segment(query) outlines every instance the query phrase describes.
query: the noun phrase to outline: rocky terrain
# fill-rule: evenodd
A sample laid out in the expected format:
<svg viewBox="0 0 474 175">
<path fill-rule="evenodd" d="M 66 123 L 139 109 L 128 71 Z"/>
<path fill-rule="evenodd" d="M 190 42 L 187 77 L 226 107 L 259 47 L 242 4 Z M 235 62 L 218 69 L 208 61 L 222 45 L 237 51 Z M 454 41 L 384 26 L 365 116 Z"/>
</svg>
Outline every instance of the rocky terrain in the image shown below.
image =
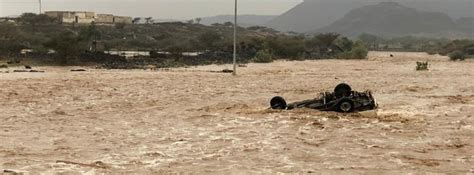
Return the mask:
<svg viewBox="0 0 474 175">
<path fill-rule="evenodd" d="M 447 14 L 439 12 L 428 12 L 422 11 L 393 2 L 387 2 L 374 5 L 366 6 L 352 10 L 343 17 L 330 25 L 311 32 L 312 33 L 321 33 L 332 32 L 339 33 L 345 36 L 353 37 L 357 37 L 362 34 L 367 33 L 378 36 L 389 37 L 412 36 L 418 36 L 434 38 L 441 36 L 467 38 L 473 37 L 472 32 L 474 29 L 471 18 L 463 18 L 458 20 L 454 20 Z"/>
<path fill-rule="evenodd" d="M 303 0 L 305 1 L 272 20 L 266 25 L 280 31 L 308 32 L 317 30 L 327 26 L 339 20 L 352 10 L 363 7 L 374 5 L 388 1 L 384 0 L 371 0 L 369 1 L 365 0 Z M 443 13 L 456 20 L 463 17 L 473 17 L 474 2 L 471 0 L 453 0 L 449 1 L 441 0 L 393 0 L 389 2 L 393 2 L 398 3 L 409 8 L 413 8 L 425 12 L 430 12 Z M 376 14 L 379 15 L 384 15 L 384 12 Z"/>
</svg>

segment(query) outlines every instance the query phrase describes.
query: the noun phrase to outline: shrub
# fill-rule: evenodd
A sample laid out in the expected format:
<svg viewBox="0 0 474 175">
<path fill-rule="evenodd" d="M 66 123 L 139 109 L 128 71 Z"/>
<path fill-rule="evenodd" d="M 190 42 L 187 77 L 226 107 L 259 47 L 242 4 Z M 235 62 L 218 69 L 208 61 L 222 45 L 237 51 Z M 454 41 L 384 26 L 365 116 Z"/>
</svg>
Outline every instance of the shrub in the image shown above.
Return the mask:
<svg viewBox="0 0 474 175">
<path fill-rule="evenodd" d="M 116 29 L 124 29 L 126 25 L 125 23 L 116 23 L 115 26 Z"/>
<path fill-rule="evenodd" d="M 266 50 L 262 50 L 258 51 L 254 59 L 253 60 L 254 62 L 259 63 L 268 63 L 273 62 L 273 55 Z"/>
<path fill-rule="evenodd" d="M 305 52 L 305 43 L 303 38 L 297 37 L 276 37 L 278 38 L 273 38 L 267 39 L 264 45 L 265 48 L 270 50 L 274 56 L 278 58 L 291 59 L 300 59 L 301 55 Z"/>
<path fill-rule="evenodd" d="M 439 54 L 434 50 L 429 50 L 428 49 L 427 54 L 432 55 L 434 55 Z"/>
<path fill-rule="evenodd" d="M 61 64 L 71 64 L 73 60 L 74 60 L 80 56 L 81 51 L 87 50 L 87 46 L 83 43 L 81 43 L 79 39 L 74 33 L 70 32 L 65 32 L 53 37 L 53 38 L 48 41 L 49 42 L 44 43 L 44 47 L 48 49 L 52 49 L 56 51 L 56 61 Z"/>
<path fill-rule="evenodd" d="M 368 49 L 362 45 L 358 45 L 354 47 L 351 52 L 352 52 L 351 57 L 353 59 L 366 59 L 368 55 Z"/>
<path fill-rule="evenodd" d="M 465 54 L 461 51 L 458 50 L 458 51 L 451 52 L 449 55 L 451 61 L 452 60 L 454 61 L 459 60 L 464 60 L 465 58 Z"/>
<path fill-rule="evenodd" d="M 351 59 L 352 57 L 352 52 L 348 51 L 340 53 L 335 57 L 338 59 Z"/>
<path fill-rule="evenodd" d="M 429 63 L 427 62 L 417 62 L 417 65 L 416 70 L 419 71 L 425 71 L 429 70 Z"/>
</svg>

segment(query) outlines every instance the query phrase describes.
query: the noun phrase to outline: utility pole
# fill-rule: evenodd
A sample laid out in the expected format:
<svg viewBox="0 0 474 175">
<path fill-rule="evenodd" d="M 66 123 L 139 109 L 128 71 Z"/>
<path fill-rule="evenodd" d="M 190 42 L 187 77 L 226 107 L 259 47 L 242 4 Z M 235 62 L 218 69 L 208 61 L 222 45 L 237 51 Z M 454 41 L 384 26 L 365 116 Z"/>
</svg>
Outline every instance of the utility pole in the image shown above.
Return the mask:
<svg viewBox="0 0 474 175">
<path fill-rule="evenodd" d="M 237 33 L 236 35 L 237 31 L 237 4 L 238 6 L 237 0 L 235 0 L 235 7 L 234 24 L 234 40 L 233 57 L 233 73 L 232 73 L 234 76 L 237 75 L 236 68 L 237 68 L 236 64 L 237 50 Z"/>
<path fill-rule="evenodd" d="M 42 2 L 43 1 L 39 0 L 39 14 L 42 14 Z"/>
</svg>

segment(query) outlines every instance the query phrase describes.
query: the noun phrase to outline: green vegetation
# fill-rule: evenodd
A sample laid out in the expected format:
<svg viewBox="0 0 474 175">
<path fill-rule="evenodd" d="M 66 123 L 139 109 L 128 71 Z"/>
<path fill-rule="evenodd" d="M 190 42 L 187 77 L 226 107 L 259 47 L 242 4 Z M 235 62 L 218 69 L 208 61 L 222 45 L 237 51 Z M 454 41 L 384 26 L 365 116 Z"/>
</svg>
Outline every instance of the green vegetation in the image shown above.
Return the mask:
<svg viewBox="0 0 474 175">
<path fill-rule="evenodd" d="M 412 52 L 410 51 L 419 52 L 425 52 L 431 55 L 440 54 L 438 55 L 449 56 L 451 60 L 463 60 L 469 58 L 474 58 L 474 40 L 470 40 L 464 39 L 460 40 L 440 39 L 433 38 L 411 37 L 413 36 L 392 38 L 388 39 L 379 37 L 374 35 L 363 34 L 358 37 L 364 44 L 368 46 L 369 50 L 384 51 L 399 51 Z"/>
<path fill-rule="evenodd" d="M 454 61 L 459 60 L 464 60 L 466 58 L 465 54 L 461 51 L 457 50 L 457 51 L 452 52 L 447 56 L 451 57 L 449 58 Z"/>
<path fill-rule="evenodd" d="M 416 70 L 419 71 L 428 71 L 429 69 L 429 63 L 427 62 L 417 62 L 417 65 Z"/>
<path fill-rule="evenodd" d="M 458 60 L 462 60 L 460 61 L 470 58 L 474 58 L 474 41 L 470 40 L 455 40 L 447 44 L 438 50 L 438 53 L 442 55 L 447 55 L 449 56 L 451 60 L 455 61 Z"/>
<path fill-rule="evenodd" d="M 342 39 L 341 44 L 341 45 L 343 52 L 338 54 L 337 57 L 339 59 L 366 59 L 368 55 L 368 50 L 364 44 L 365 43 L 363 43 L 359 41 L 355 43 L 347 39 Z"/>
<path fill-rule="evenodd" d="M 383 38 L 378 36 L 367 34 L 362 34 L 357 38 L 366 45 L 369 50 L 378 51 L 391 51 L 414 52 L 425 52 L 435 54 L 435 51 L 452 41 L 450 39 L 440 38 L 429 38 L 409 36 L 401 37 L 387 38 Z"/>
<path fill-rule="evenodd" d="M 81 44 L 79 37 L 75 36 L 74 33 L 68 32 L 64 32 L 50 39 L 48 42 L 44 43 L 44 47 L 50 48 L 56 51 L 57 54 L 55 56 L 57 62 L 61 64 L 68 64 L 72 62 L 81 51 L 80 48 L 82 47 Z"/>
<path fill-rule="evenodd" d="M 265 50 L 260 50 L 256 55 L 254 59 L 253 58 L 253 62 L 260 63 L 268 63 L 273 62 L 273 56 L 269 51 Z"/>
<path fill-rule="evenodd" d="M 351 55 L 352 57 L 350 58 L 355 59 L 366 59 L 368 54 L 368 51 L 366 47 L 361 44 L 357 45 L 351 50 Z"/>
<path fill-rule="evenodd" d="M 145 18 L 148 22 L 144 24 L 125 25 L 121 24 L 113 25 L 99 25 L 95 24 L 87 25 L 60 24 L 54 19 L 44 15 L 24 14 L 13 23 L 7 22 L 0 22 L 0 56 L 11 59 L 34 58 L 39 61 L 49 64 L 76 65 L 88 63 L 105 64 L 110 68 L 121 67 L 136 67 L 140 65 L 153 65 L 160 67 L 208 64 L 222 64 L 232 62 L 233 38 L 233 24 L 229 23 L 206 26 L 202 25 L 197 22 L 189 23 L 174 22 L 168 23 L 152 23 L 150 18 Z M 335 33 L 324 33 L 310 37 L 294 34 L 285 34 L 265 27 L 256 26 L 247 28 L 238 27 L 238 62 L 243 63 L 252 62 L 269 62 L 279 59 L 295 60 L 312 59 L 327 59 L 340 58 L 343 54 L 345 59 L 364 59 L 367 55 L 367 50 L 364 45 L 356 43 Z M 150 52 L 150 57 L 140 56 L 133 59 L 125 58 L 120 55 L 107 55 L 112 51 L 135 51 Z M 23 49 L 31 50 L 32 52 L 20 54 Z M 182 53 L 196 53 L 193 55 Z M 140 19 L 135 19 L 136 23 Z"/>
</svg>

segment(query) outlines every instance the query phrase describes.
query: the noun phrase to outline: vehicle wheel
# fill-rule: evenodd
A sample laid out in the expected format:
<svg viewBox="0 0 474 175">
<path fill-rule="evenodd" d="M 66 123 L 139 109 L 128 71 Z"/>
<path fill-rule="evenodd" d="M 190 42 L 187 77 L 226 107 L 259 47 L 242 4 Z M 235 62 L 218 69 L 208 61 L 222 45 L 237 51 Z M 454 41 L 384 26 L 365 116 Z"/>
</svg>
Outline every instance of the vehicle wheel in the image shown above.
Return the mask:
<svg viewBox="0 0 474 175">
<path fill-rule="evenodd" d="M 354 111 L 354 104 L 352 100 L 346 99 L 344 100 L 342 100 L 338 105 L 338 106 L 337 110 L 341 112 L 350 112 Z"/>
<path fill-rule="evenodd" d="M 372 102 L 369 106 L 371 111 L 372 110 L 377 109 L 377 103 L 375 100 L 373 101 Z"/>
<path fill-rule="evenodd" d="M 349 85 L 345 83 L 340 83 L 342 84 L 337 85 L 335 89 L 334 88 L 335 95 L 337 98 L 349 96 L 351 93 L 352 89 Z"/>
<path fill-rule="evenodd" d="M 285 99 L 279 96 L 275 96 L 277 97 L 272 98 L 270 102 L 272 110 L 273 109 L 285 109 L 287 108 L 287 104 L 285 100 L 283 100 Z"/>
</svg>

